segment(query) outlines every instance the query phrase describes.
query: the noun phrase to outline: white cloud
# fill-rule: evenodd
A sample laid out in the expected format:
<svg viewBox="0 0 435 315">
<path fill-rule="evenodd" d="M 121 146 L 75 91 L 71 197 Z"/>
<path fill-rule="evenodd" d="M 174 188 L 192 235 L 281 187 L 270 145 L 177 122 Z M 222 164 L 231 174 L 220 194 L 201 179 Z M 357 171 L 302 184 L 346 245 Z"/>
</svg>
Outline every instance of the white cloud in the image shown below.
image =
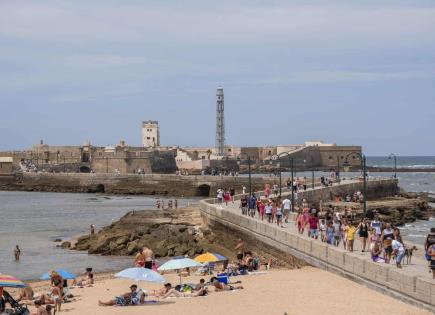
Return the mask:
<svg viewBox="0 0 435 315">
<path fill-rule="evenodd" d="M 329 82 L 367 82 L 378 81 L 403 80 L 429 78 L 435 78 L 435 68 L 434 67 L 423 70 L 413 70 L 405 71 L 387 72 L 340 70 L 305 71 L 292 73 L 288 75 L 276 76 L 256 81 L 255 84 L 288 84 L 295 83 L 318 82 L 328 83 Z"/>
<path fill-rule="evenodd" d="M 7 37 L 64 42 L 86 43 L 98 41 L 119 42 L 210 44 L 223 45 L 227 43 L 235 44 L 244 43 L 279 43 L 296 44 L 302 42 L 309 43 L 313 46 L 348 45 L 352 43 L 356 45 L 383 45 L 393 42 L 397 44 L 434 42 L 433 32 L 435 28 L 435 7 L 413 7 L 396 5 L 373 7 L 349 4 L 285 4 L 266 6 L 247 4 L 243 6 L 224 1 L 208 6 L 182 6 L 135 4 L 137 5 L 119 4 L 115 5 L 103 2 L 98 5 L 90 3 L 72 2 L 65 4 L 50 1 L 43 3 L 28 2 L 25 6 L 22 1 L 17 1 L 0 3 L 0 34 Z"/>
</svg>

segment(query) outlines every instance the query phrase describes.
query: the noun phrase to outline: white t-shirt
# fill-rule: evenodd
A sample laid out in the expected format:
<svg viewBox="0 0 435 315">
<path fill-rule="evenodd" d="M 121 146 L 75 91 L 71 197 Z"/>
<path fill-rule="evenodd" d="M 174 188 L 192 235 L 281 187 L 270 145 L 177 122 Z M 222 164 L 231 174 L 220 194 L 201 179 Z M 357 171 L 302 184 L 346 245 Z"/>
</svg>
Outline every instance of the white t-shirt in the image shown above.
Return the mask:
<svg viewBox="0 0 435 315">
<path fill-rule="evenodd" d="M 371 222 L 371 226 L 374 230 L 375 229 L 377 235 L 381 235 L 381 222 L 376 220 L 374 220 Z"/>
<path fill-rule="evenodd" d="M 270 205 L 266 205 L 265 209 L 265 213 L 268 214 L 272 214 L 272 208 L 274 208 Z"/>
<path fill-rule="evenodd" d="M 392 246 L 393 250 L 396 250 L 401 253 L 404 253 L 405 251 L 403 244 L 396 240 L 393 240 L 392 242 Z"/>
<path fill-rule="evenodd" d="M 286 199 L 283 200 L 282 204 L 285 210 L 290 210 L 291 206 L 291 202 L 290 200 L 286 198 Z"/>
</svg>

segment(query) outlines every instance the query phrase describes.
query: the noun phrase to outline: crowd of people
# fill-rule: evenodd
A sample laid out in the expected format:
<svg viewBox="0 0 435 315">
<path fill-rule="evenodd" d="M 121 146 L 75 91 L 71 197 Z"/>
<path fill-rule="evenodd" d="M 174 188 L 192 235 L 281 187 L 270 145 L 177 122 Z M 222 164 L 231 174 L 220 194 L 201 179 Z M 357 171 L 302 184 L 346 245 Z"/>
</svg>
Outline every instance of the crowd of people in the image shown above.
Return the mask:
<svg viewBox="0 0 435 315">
<path fill-rule="evenodd" d="M 410 263 L 413 253 L 417 248 L 413 245 L 407 246 L 401 237 L 400 229 L 389 222 L 381 221 L 378 213 L 374 210 L 371 219 L 365 217 L 357 219 L 357 208 L 345 206 L 343 211 L 330 205 L 324 210 L 322 204 L 309 204 L 305 198 L 298 204 L 296 196 L 294 208 L 290 196 L 281 197 L 278 193 L 278 185 L 274 184 L 272 186 L 266 185 L 263 198 L 257 197 L 256 193 L 252 193 L 249 197 L 245 192 L 241 197 L 239 206 L 242 214 L 252 217 L 257 217 L 261 220 L 282 227 L 289 222 L 289 213 L 296 212 L 295 224 L 300 235 L 306 233 L 308 237 L 316 239 L 333 246 L 341 246 L 352 253 L 355 249 L 355 240 L 359 240 L 361 252 L 369 252 L 373 261 L 389 263 L 394 260 L 398 268 L 402 268 L 404 258 L 406 258 L 406 263 Z M 425 245 L 425 256 L 429 263 L 429 268 L 435 279 L 435 228 L 433 228 L 427 238 Z M 222 189 L 218 191 L 218 203 L 223 204 L 234 200 L 234 191 L 230 192 Z M 356 191 L 351 195 L 347 193 L 343 201 L 359 203 L 364 199 L 363 195 L 360 191 Z M 288 181 L 287 186 L 297 192 L 306 188 L 306 181 L 296 179 L 293 183 Z"/>
</svg>

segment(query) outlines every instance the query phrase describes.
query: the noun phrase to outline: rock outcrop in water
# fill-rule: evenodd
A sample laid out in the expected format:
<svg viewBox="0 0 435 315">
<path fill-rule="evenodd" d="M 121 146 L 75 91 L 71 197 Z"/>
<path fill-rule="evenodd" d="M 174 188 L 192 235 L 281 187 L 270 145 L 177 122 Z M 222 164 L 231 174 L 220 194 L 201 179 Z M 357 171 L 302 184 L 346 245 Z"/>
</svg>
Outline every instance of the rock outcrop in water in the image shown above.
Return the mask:
<svg viewBox="0 0 435 315">
<path fill-rule="evenodd" d="M 187 255 L 191 257 L 204 252 L 217 252 L 227 257 L 231 260 L 236 260 L 234 249 L 237 242 L 237 238 L 242 237 L 226 230 L 210 229 L 204 226 L 199 209 L 195 207 L 175 210 L 157 210 L 133 211 L 126 214 L 121 219 L 102 229 L 96 235 L 81 235 L 71 249 L 87 251 L 91 254 L 112 255 L 135 255 L 141 247 L 147 246 L 153 250 L 157 258 Z M 263 261 L 272 261 L 274 266 L 288 267 L 292 268 L 304 265 L 301 261 L 292 258 L 287 255 L 283 255 L 277 251 L 271 251 L 257 242 L 245 239 L 246 248 L 251 251 Z"/>
<path fill-rule="evenodd" d="M 137 253 L 139 249 L 145 246 L 153 249 L 156 257 L 187 255 L 191 256 L 201 253 L 208 248 L 212 247 L 215 237 L 213 233 L 202 225 L 202 221 L 198 209 L 192 208 L 175 210 L 132 211 L 123 216 L 120 220 L 115 222 L 109 226 L 104 228 L 94 235 L 86 235 L 79 238 L 73 248 L 77 250 L 86 250 L 91 254 L 114 255 L 132 255 Z"/>
<path fill-rule="evenodd" d="M 367 214 L 370 219 L 373 215 L 373 211 L 377 211 L 381 220 L 387 222 L 391 222 L 392 224 L 401 226 L 407 223 L 411 223 L 417 220 L 427 220 L 431 217 L 435 216 L 435 209 L 429 205 L 427 195 L 423 194 L 407 193 L 402 190 L 400 196 L 383 198 L 378 200 L 372 200 L 367 202 Z M 348 202 L 328 202 L 324 204 L 340 208 L 342 210 L 346 207 L 356 209 L 356 214 L 357 218 L 362 218 L 363 214 L 362 205 L 358 203 Z"/>
</svg>

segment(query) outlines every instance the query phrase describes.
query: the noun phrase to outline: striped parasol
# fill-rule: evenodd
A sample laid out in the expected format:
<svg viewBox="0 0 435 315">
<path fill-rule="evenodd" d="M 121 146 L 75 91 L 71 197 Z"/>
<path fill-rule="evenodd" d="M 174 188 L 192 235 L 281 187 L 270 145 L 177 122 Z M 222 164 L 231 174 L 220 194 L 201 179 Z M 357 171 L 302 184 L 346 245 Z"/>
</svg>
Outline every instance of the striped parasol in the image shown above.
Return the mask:
<svg viewBox="0 0 435 315">
<path fill-rule="evenodd" d="M 27 285 L 20 280 L 12 276 L 8 275 L 0 274 L 0 287 L 6 287 L 19 288 L 23 288 Z"/>
</svg>

